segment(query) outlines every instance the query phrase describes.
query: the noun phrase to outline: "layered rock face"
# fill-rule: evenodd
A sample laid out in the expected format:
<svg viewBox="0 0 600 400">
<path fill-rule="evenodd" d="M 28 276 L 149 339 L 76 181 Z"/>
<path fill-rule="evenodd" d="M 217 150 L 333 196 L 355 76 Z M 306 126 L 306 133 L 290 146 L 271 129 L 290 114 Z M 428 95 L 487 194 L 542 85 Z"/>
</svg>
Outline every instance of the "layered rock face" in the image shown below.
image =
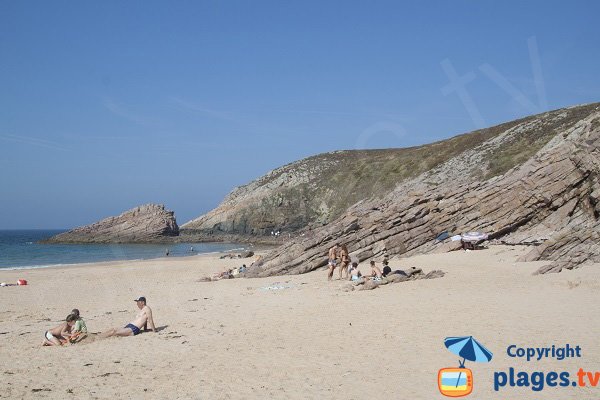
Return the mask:
<svg viewBox="0 0 600 400">
<path fill-rule="evenodd" d="M 548 260 L 552 262 L 539 272 L 557 271 L 590 262 L 600 262 L 600 221 L 600 105 L 592 104 L 544 114 L 510 128 L 489 140 L 400 185 L 382 200 L 369 200 L 358 203 L 332 223 L 318 230 L 304 231 L 299 237 L 269 254 L 262 266 L 247 274 L 253 276 L 305 273 L 325 265 L 327 250 L 334 242 L 346 243 L 353 254 L 361 260 L 382 256 L 409 255 L 434 251 L 440 246 L 433 241 L 439 233 L 445 231 L 456 233 L 476 230 L 490 233 L 490 239 L 512 244 L 537 244 L 522 260 Z M 532 133 L 549 127 L 556 131 L 552 139 L 529 159 L 504 173 L 487 179 L 481 179 L 492 166 L 488 161 L 493 153 L 506 149 L 505 141 L 526 140 Z"/>
<path fill-rule="evenodd" d="M 163 205 L 150 204 L 137 207 L 115 217 L 110 217 L 93 224 L 76 228 L 48 239 L 47 243 L 136 243 L 159 242 L 179 234 L 179 229 L 173 211 L 167 211 Z"/>
<path fill-rule="evenodd" d="M 376 150 L 350 150 L 322 154 L 283 166 L 244 186 L 237 188 L 228 195 L 219 207 L 204 215 L 183 225 L 182 232 L 216 236 L 229 235 L 270 235 L 271 231 L 281 230 L 284 235 L 298 231 L 308 226 L 317 228 L 331 222 L 340 216 L 351 206 L 357 202 L 369 198 L 383 198 L 400 184 L 440 166 L 445 162 L 469 150 L 479 147 L 480 155 L 485 153 L 486 159 L 481 164 L 486 166 L 473 171 L 479 179 L 502 173 L 527 159 L 548 142 L 560 127 L 578 119 L 579 108 L 551 113 L 544 116 L 530 117 L 451 138 L 443 141 L 413 148 Z M 516 134 L 503 136 L 503 140 L 493 141 L 515 126 L 527 130 L 527 139 Z M 529 123 L 539 121 L 527 127 Z"/>
<path fill-rule="evenodd" d="M 286 237 L 306 227 L 318 228 L 335 220 L 354 204 L 365 199 L 384 198 L 400 184 L 405 184 L 418 177 L 425 179 L 432 185 L 447 185 L 454 169 L 470 168 L 469 173 L 461 175 L 461 182 L 483 181 L 502 174 L 529 159 L 559 132 L 563 132 L 588 114 L 593 105 L 587 105 L 559 110 L 529 117 L 422 146 L 403 149 L 365 150 L 350 150 L 321 154 L 283 166 L 248 184 L 235 189 L 225 199 L 219 207 L 181 227 L 183 232 L 217 240 L 221 237 L 256 237 L 280 230 Z"/>
</svg>

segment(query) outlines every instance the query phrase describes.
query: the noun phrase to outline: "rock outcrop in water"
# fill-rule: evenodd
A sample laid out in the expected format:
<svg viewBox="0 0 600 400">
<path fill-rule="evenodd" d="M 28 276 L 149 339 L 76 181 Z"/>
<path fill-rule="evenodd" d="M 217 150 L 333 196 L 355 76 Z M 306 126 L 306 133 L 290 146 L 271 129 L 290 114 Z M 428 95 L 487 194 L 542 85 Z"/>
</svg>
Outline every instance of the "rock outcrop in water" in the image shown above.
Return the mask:
<svg viewBox="0 0 600 400">
<path fill-rule="evenodd" d="M 576 267 L 584 262 L 600 262 L 599 234 L 600 230 L 600 105 L 592 104 L 542 114 L 511 127 L 500 134 L 456 156 L 411 180 L 404 182 L 382 200 L 365 200 L 353 206 L 339 218 L 321 229 L 302 232 L 301 236 L 270 253 L 262 266 L 249 272 L 247 276 L 263 276 L 304 273 L 325 266 L 327 250 L 335 242 L 346 243 L 354 255 L 363 260 L 381 256 L 410 255 L 434 251 L 438 245 L 433 239 L 441 232 L 461 233 L 475 230 L 489 232 L 490 238 L 509 244 L 530 244 L 535 246 L 522 260 L 547 260 L 552 263 L 540 269 L 541 273 Z M 533 133 L 552 128 L 553 138 L 531 157 L 502 174 L 484 180 L 490 154 L 506 151 L 506 142 L 529 141 Z"/>
<path fill-rule="evenodd" d="M 49 243 L 143 243 L 164 241 L 179 234 L 179 229 L 173 211 L 166 210 L 164 205 L 148 204 L 134 208 L 116 217 L 110 217 L 93 224 L 77 228 L 55 236 L 46 241 Z"/>
</svg>

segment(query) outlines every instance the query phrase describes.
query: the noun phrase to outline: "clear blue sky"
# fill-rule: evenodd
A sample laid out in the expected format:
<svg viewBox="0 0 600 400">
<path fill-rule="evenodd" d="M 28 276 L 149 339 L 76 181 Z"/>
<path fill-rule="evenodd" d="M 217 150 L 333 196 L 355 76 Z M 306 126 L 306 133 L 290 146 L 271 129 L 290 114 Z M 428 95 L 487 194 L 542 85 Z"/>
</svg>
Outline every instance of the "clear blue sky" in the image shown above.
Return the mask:
<svg viewBox="0 0 600 400">
<path fill-rule="evenodd" d="M 402 147 L 434 141 L 536 112 L 600 100 L 600 3 L 593 1 L 452 1 L 433 2 L 365 1 L 189 1 L 85 1 L 0 1 L 0 228 L 67 228 L 92 222 L 147 202 L 162 203 L 175 211 L 180 225 L 215 207 L 234 186 L 244 184 L 274 168 L 317 153 L 340 149 Z M 456 74 L 454 88 L 450 84 L 453 70 Z"/>
</svg>

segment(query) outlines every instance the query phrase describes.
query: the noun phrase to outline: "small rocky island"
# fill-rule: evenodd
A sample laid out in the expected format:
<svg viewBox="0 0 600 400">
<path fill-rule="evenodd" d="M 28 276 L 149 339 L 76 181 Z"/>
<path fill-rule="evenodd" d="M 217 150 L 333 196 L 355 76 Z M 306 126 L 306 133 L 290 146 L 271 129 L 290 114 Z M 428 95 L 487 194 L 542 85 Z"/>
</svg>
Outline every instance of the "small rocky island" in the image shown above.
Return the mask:
<svg viewBox="0 0 600 400">
<path fill-rule="evenodd" d="M 118 216 L 110 217 L 95 223 L 74 229 L 49 238 L 45 243 L 145 243 L 170 241 L 174 237 L 179 236 L 179 229 L 173 211 L 166 210 L 164 205 L 146 204 L 127 211 Z"/>
</svg>

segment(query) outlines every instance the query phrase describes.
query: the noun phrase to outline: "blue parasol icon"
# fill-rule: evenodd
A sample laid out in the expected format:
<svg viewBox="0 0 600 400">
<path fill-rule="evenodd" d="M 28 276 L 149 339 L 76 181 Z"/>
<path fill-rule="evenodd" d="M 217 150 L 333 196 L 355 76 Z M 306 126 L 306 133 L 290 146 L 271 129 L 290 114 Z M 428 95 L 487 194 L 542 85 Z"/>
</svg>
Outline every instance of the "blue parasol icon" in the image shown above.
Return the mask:
<svg viewBox="0 0 600 400">
<path fill-rule="evenodd" d="M 462 362 L 459 360 L 460 364 L 459 368 L 465 368 L 464 366 L 465 360 L 476 362 L 487 362 L 491 361 L 493 354 L 486 348 L 471 336 L 465 336 L 463 337 L 447 337 L 444 341 L 445 346 L 453 353 L 463 358 Z M 460 372 L 457 381 L 457 387 L 461 374 Z"/>
</svg>

